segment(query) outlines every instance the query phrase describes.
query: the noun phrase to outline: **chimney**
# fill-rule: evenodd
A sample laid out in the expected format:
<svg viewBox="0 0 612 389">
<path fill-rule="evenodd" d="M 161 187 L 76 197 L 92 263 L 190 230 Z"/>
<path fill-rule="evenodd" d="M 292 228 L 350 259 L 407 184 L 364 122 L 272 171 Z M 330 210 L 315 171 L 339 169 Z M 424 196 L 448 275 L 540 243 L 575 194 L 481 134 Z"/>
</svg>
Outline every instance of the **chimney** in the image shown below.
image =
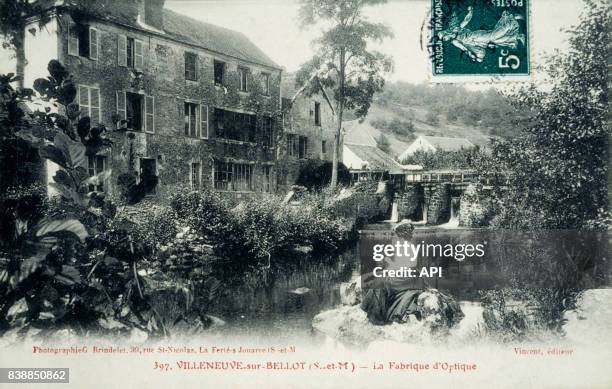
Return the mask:
<svg viewBox="0 0 612 389">
<path fill-rule="evenodd" d="M 144 0 L 144 22 L 148 25 L 158 29 L 163 29 L 163 9 L 165 0 Z"/>
</svg>

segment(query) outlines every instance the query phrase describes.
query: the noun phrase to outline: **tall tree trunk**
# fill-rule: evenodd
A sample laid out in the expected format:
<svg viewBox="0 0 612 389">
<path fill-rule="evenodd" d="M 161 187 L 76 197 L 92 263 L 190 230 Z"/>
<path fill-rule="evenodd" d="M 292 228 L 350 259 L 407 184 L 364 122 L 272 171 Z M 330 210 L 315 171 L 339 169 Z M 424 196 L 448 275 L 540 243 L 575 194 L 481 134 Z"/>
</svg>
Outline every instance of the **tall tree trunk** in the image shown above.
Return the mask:
<svg viewBox="0 0 612 389">
<path fill-rule="evenodd" d="M 337 187 L 338 181 L 338 170 L 340 150 L 340 145 L 342 126 L 344 103 L 345 70 L 345 60 L 346 54 L 344 49 L 341 49 L 340 53 L 339 86 L 340 90 L 339 97 L 339 101 L 337 105 L 337 126 L 334 138 L 334 144 L 332 166 L 331 188 L 333 189 Z"/>
<path fill-rule="evenodd" d="M 17 87 L 21 89 L 24 87 L 24 78 L 26 61 L 24 44 L 25 38 L 25 32 L 22 28 L 15 38 L 15 45 L 16 63 L 15 72 L 19 79 L 17 83 Z"/>
</svg>

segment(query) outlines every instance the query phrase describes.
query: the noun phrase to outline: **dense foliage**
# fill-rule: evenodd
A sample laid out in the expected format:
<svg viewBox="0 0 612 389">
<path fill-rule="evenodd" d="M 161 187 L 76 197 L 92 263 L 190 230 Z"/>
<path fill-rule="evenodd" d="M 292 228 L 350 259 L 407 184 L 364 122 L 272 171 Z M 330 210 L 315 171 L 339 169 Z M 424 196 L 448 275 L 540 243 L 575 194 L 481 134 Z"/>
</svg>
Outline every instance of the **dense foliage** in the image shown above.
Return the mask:
<svg viewBox="0 0 612 389">
<path fill-rule="evenodd" d="M 332 176 L 332 162 L 324 162 L 310 159 L 300 169 L 298 177 L 295 184 L 301 186 L 309 190 L 319 191 L 325 187 L 330 185 Z M 338 162 L 338 185 L 345 186 L 349 184 L 351 179 L 350 173 L 347 167 L 342 162 Z"/>
<path fill-rule="evenodd" d="M 347 244 L 351 225 L 331 216 L 324 208 L 316 206 L 296 206 L 284 204 L 279 198 L 273 197 L 258 199 L 247 204 L 243 203 L 234 208 L 216 192 L 207 190 L 197 192 L 179 191 L 172 196 L 171 205 L 178 218 L 191 228 L 207 242 L 212 245 L 214 254 L 219 258 L 226 261 L 218 270 L 235 277 L 250 269 L 273 266 L 277 263 L 285 263 L 295 257 L 295 250 L 305 246 L 313 254 L 326 256 L 336 253 Z"/>
<path fill-rule="evenodd" d="M 570 34 L 570 52 L 563 54 L 557 53 L 549 59 L 547 89 L 535 84 L 518 90 L 511 97 L 516 107 L 529 116 L 520 137 L 511 141 L 494 142 L 490 160 L 482 167 L 486 175 L 504 174 L 508 180 L 507 185 L 511 190 L 495 190 L 491 199 L 495 213 L 490 225 L 499 228 L 518 230 L 569 230 L 575 237 L 582 230 L 605 230 L 610 228 L 610 220 L 607 188 L 609 127 L 606 113 L 609 107 L 608 82 L 608 61 L 611 56 L 609 35 L 612 25 L 609 3 L 589 1 L 580 23 Z M 503 260 L 516 272 L 517 281 L 532 273 L 546 275 L 540 282 L 547 287 L 539 289 L 527 289 L 518 281 L 515 289 L 485 293 L 485 321 L 489 329 L 494 332 L 505 330 L 512 340 L 523 335 L 529 325 L 549 330 L 562 330 L 563 312 L 572 306 L 579 289 L 554 287 L 579 277 L 598 277 L 593 266 L 593 257 L 576 254 L 588 249 L 575 246 L 566 247 L 562 238 L 558 244 L 566 251 L 561 255 L 552 255 L 542 250 L 506 256 Z M 532 306 L 531 312 L 520 312 L 506 304 L 511 300 L 520 301 L 523 307 Z"/>
<path fill-rule="evenodd" d="M 22 332 L 68 327 L 81 332 L 96 331 L 125 332 L 135 328 L 152 333 L 166 333 L 163 322 L 147 300 L 145 283 L 138 273 L 137 264 L 143 255 L 135 244 L 127 222 L 117 222 L 116 207 L 101 193 L 88 191 L 91 185 L 98 185 L 108 178 L 110 170 L 90 178 L 86 167 L 87 155 L 94 155 L 113 144 L 104 137 L 105 127 L 92 127 L 89 118 L 81 114 L 79 106 L 73 102 L 76 95 L 76 89 L 71 76 L 59 62 L 52 60 L 48 66 L 49 76 L 33 82 L 42 109 L 27 114 L 22 108 L 24 101 L 32 100 L 33 90 L 14 91 L 10 83 L 15 81 L 12 75 L 1 76 L 3 96 L 3 132 L 11 131 L 38 151 L 39 155 L 58 166 L 51 185 L 59 195 L 53 200 L 54 206 L 46 208 L 40 191 L 16 189 L 7 190 L 2 195 L 3 203 L 12 209 L 3 222 L 11 230 L 2 232 L 14 236 L 3 248 L 0 264 L 0 330 L 4 331 L 12 328 Z"/>
</svg>

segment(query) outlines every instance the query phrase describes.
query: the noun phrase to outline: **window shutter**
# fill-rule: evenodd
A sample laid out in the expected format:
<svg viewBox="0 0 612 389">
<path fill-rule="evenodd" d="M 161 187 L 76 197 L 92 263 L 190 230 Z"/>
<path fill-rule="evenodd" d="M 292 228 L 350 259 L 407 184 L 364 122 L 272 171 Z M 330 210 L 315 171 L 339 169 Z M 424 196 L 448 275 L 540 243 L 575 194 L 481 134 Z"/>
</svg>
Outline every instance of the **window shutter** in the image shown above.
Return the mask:
<svg viewBox="0 0 612 389">
<path fill-rule="evenodd" d="M 134 67 L 139 70 L 142 70 L 144 66 L 143 51 L 143 42 L 139 40 L 134 40 Z"/>
<path fill-rule="evenodd" d="M 89 89 L 85 86 L 79 85 L 78 90 L 78 96 L 79 110 L 81 111 L 81 115 L 88 116 L 89 116 L 89 109 L 90 105 L 89 94 Z"/>
<path fill-rule="evenodd" d="M 209 136 L 209 132 L 208 111 L 208 106 L 206 105 L 200 105 L 201 114 L 200 116 L 201 120 L 200 137 L 203 139 L 207 139 Z"/>
<path fill-rule="evenodd" d="M 94 28 L 90 28 L 89 31 L 89 58 L 95 60 L 99 59 L 98 58 L 99 42 L 99 32 L 98 30 Z"/>
<path fill-rule="evenodd" d="M 100 92 L 99 88 L 90 88 L 90 118 L 92 123 L 100 123 L 101 121 L 100 96 Z"/>
<path fill-rule="evenodd" d="M 118 65 L 127 67 L 127 37 L 124 35 L 118 35 Z"/>
<path fill-rule="evenodd" d="M 154 96 L 145 96 L 145 132 L 154 133 L 155 131 L 155 117 Z"/>
<path fill-rule="evenodd" d="M 125 91 L 117 91 L 117 113 L 118 115 L 120 120 L 127 120 L 126 103 L 126 96 Z"/>
<path fill-rule="evenodd" d="M 76 34 L 75 26 L 76 25 L 72 24 L 68 27 L 68 53 L 69 55 L 78 56 L 79 54 L 79 42 L 78 37 Z"/>
</svg>

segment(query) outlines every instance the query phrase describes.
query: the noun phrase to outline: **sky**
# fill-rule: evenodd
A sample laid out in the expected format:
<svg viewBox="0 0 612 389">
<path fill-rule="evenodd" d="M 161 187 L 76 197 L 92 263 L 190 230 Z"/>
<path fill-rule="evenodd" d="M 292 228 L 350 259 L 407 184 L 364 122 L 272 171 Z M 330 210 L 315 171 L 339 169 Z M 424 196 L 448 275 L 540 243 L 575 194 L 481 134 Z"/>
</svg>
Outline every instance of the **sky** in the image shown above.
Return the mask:
<svg viewBox="0 0 612 389">
<path fill-rule="evenodd" d="M 297 0 L 166 0 L 166 7 L 196 19 L 242 32 L 258 46 L 272 59 L 289 72 L 293 72 L 314 54 L 310 42 L 319 35 L 317 29 L 301 30 L 297 18 L 299 4 Z M 421 28 L 430 6 L 430 1 L 405 0 L 390 0 L 387 4 L 369 8 L 365 14 L 373 21 L 384 22 L 394 31 L 394 38 L 388 39 L 381 44 L 372 47 L 394 57 L 394 72 L 387 77 L 392 81 L 402 80 L 416 84 L 427 80 L 429 70 L 427 54 L 421 50 L 420 43 Z M 536 64 L 544 52 L 550 52 L 555 49 L 563 50 L 567 48 L 567 35 L 560 31 L 576 24 L 583 7 L 582 0 L 532 0 L 532 26 L 531 46 L 534 51 Z M 0 74 L 13 70 L 13 65 L 7 52 L 0 51 Z"/>
<path fill-rule="evenodd" d="M 239 31 L 246 35 L 276 62 L 290 72 L 297 70 L 299 66 L 314 54 L 310 43 L 318 34 L 317 30 L 301 30 L 297 18 L 299 4 L 297 0 L 166 0 L 166 7 L 200 20 Z M 388 39 L 381 44 L 373 47 L 394 57 L 394 73 L 389 76 L 390 81 L 400 80 L 415 83 L 426 81 L 430 70 L 427 54 L 421 50 L 420 39 L 421 29 L 431 3 L 430 1 L 399 0 L 390 0 L 388 4 L 372 7 L 365 12 L 372 21 L 384 22 L 394 31 L 394 38 Z M 582 0 L 532 0 L 532 36 L 531 47 L 535 49 L 535 60 L 541 59 L 541 52 L 550 52 L 555 49 L 564 50 L 567 46 L 566 34 L 559 31 L 576 24 L 583 7 Z"/>
</svg>

